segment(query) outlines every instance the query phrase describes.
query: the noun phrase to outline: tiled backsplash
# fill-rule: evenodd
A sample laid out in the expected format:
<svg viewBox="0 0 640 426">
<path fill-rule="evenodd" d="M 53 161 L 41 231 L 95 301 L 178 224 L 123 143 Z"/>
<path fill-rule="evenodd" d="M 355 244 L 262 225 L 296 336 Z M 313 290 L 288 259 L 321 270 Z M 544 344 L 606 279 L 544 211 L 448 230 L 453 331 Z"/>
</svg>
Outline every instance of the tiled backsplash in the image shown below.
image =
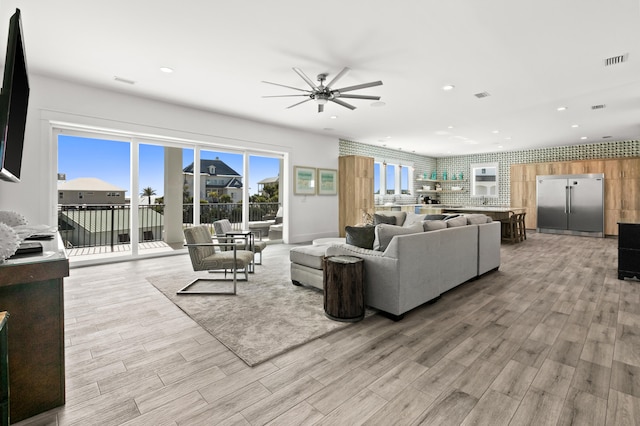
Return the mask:
<svg viewBox="0 0 640 426">
<path fill-rule="evenodd" d="M 536 149 L 532 150 L 499 152 L 439 158 L 426 157 L 411 153 L 345 140 L 340 140 L 339 149 L 339 155 L 358 155 L 412 162 L 415 169 L 414 184 L 414 188 L 418 188 L 423 184 L 415 179 L 422 176 L 425 171 L 429 176 L 433 170 L 437 170 L 438 178 L 442 178 L 443 170 L 449 174 L 463 172 L 465 181 L 457 183 L 465 190 L 458 193 L 442 193 L 439 197 L 442 203 L 467 205 L 472 204 L 478 204 L 478 200 L 470 198 L 468 176 L 471 163 L 499 163 L 499 195 L 497 199 L 487 199 L 489 205 L 508 205 L 510 201 L 510 164 L 581 160 L 608 158 L 633 157 L 640 157 L 640 141 L 619 141 Z"/>
</svg>

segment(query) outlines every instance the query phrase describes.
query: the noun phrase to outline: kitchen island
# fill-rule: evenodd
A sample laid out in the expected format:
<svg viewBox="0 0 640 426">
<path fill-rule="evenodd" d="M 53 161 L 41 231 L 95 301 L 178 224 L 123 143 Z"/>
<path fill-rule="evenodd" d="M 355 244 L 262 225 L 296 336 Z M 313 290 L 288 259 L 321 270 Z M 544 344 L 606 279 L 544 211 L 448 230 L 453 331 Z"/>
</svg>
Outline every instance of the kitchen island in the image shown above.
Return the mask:
<svg viewBox="0 0 640 426">
<path fill-rule="evenodd" d="M 518 207 L 504 206 L 463 206 L 461 207 L 446 207 L 442 209 L 443 213 L 480 213 L 491 217 L 493 220 L 500 221 L 508 219 L 511 214 L 516 213 L 524 213 L 527 209 Z"/>
<path fill-rule="evenodd" d="M 477 213 L 484 214 L 491 217 L 494 221 L 500 221 L 507 220 L 512 213 L 524 213 L 526 208 L 507 206 L 456 206 L 441 204 L 386 204 L 384 205 L 375 205 L 375 211 L 400 211 L 413 212 L 421 214 L 467 213 Z"/>
</svg>

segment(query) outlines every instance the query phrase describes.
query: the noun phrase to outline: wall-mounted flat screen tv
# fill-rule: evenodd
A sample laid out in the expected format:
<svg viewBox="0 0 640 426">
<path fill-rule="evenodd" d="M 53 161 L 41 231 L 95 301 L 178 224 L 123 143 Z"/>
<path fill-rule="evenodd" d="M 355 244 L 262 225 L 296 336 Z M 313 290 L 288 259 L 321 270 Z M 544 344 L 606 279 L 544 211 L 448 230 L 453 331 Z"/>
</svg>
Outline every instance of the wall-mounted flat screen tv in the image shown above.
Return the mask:
<svg viewBox="0 0 640 426">
<path fill-rule="evenodd" d="M 28 79 L 23 40 L 20 10 L 16 10 L 10 21 L 2 90 L 0 96 L 0 179 L 16 182 L 20 181 L 25 128 L 26 124 L 28 101 L 30 89 Z"/>
</svg>

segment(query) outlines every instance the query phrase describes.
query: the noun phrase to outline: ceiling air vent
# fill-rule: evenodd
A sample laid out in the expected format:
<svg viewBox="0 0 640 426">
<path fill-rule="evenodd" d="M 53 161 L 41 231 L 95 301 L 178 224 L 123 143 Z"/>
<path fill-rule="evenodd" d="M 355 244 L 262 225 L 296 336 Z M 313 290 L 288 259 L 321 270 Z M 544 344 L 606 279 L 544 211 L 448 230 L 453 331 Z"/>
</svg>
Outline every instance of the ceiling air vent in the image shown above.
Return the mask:
<svg viewBox="0 0 640 426">
<path fill-rule="evenodd" d="M 119 82 L 128 84 L 132 85 L 135 84 L 135 81 L 121 77 L 115 75 L 114 80 Z"/>
<path fill-rule="evenodd" d="M 607 66 L 616 65 L 627 61 L 628 59 L 628 53 L 626 53 L 622 55 L 619 55 L 607 58 L 604 61 L 604 65 Z"/>
<path fill-rule="evenodd" d="M 482 92 L 474 94 L 474 96 L 480 99 L 480 98 L 484 98 L 489 96 L 491 95 L 487 92 Z"/>
<path fill-rule="evenodd" d="M 601 104 L 597 105 L 592 105 L 591 108 L 593 110 L 598 110 L 603 109 L 607 106 L 604 104 Z"/>
</svg>

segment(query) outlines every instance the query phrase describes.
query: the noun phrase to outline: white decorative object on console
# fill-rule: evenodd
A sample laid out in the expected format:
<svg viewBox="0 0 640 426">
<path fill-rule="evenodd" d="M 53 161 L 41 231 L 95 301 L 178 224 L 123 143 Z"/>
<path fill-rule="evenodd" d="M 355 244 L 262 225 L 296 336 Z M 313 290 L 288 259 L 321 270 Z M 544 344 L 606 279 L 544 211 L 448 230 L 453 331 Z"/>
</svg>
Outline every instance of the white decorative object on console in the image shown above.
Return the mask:
<svg viewBox="0 0 640 426">
<path fill-rule="evenodd" d="M 20 239 L 16 232 L 8 225 L 4 223 L 0 223 L 0 261 L 4 261 L 13 255 L 17 250 L 20 245 Z"/>
<path fill-rule="evenodd" d="M 0 211 L 0 223 L 4 223 L 10 227 L 14 227 L 20 225 L 26 225 L 27 222 L 24 216 L 16 212 L 12 211 Z"/>
</svg>

